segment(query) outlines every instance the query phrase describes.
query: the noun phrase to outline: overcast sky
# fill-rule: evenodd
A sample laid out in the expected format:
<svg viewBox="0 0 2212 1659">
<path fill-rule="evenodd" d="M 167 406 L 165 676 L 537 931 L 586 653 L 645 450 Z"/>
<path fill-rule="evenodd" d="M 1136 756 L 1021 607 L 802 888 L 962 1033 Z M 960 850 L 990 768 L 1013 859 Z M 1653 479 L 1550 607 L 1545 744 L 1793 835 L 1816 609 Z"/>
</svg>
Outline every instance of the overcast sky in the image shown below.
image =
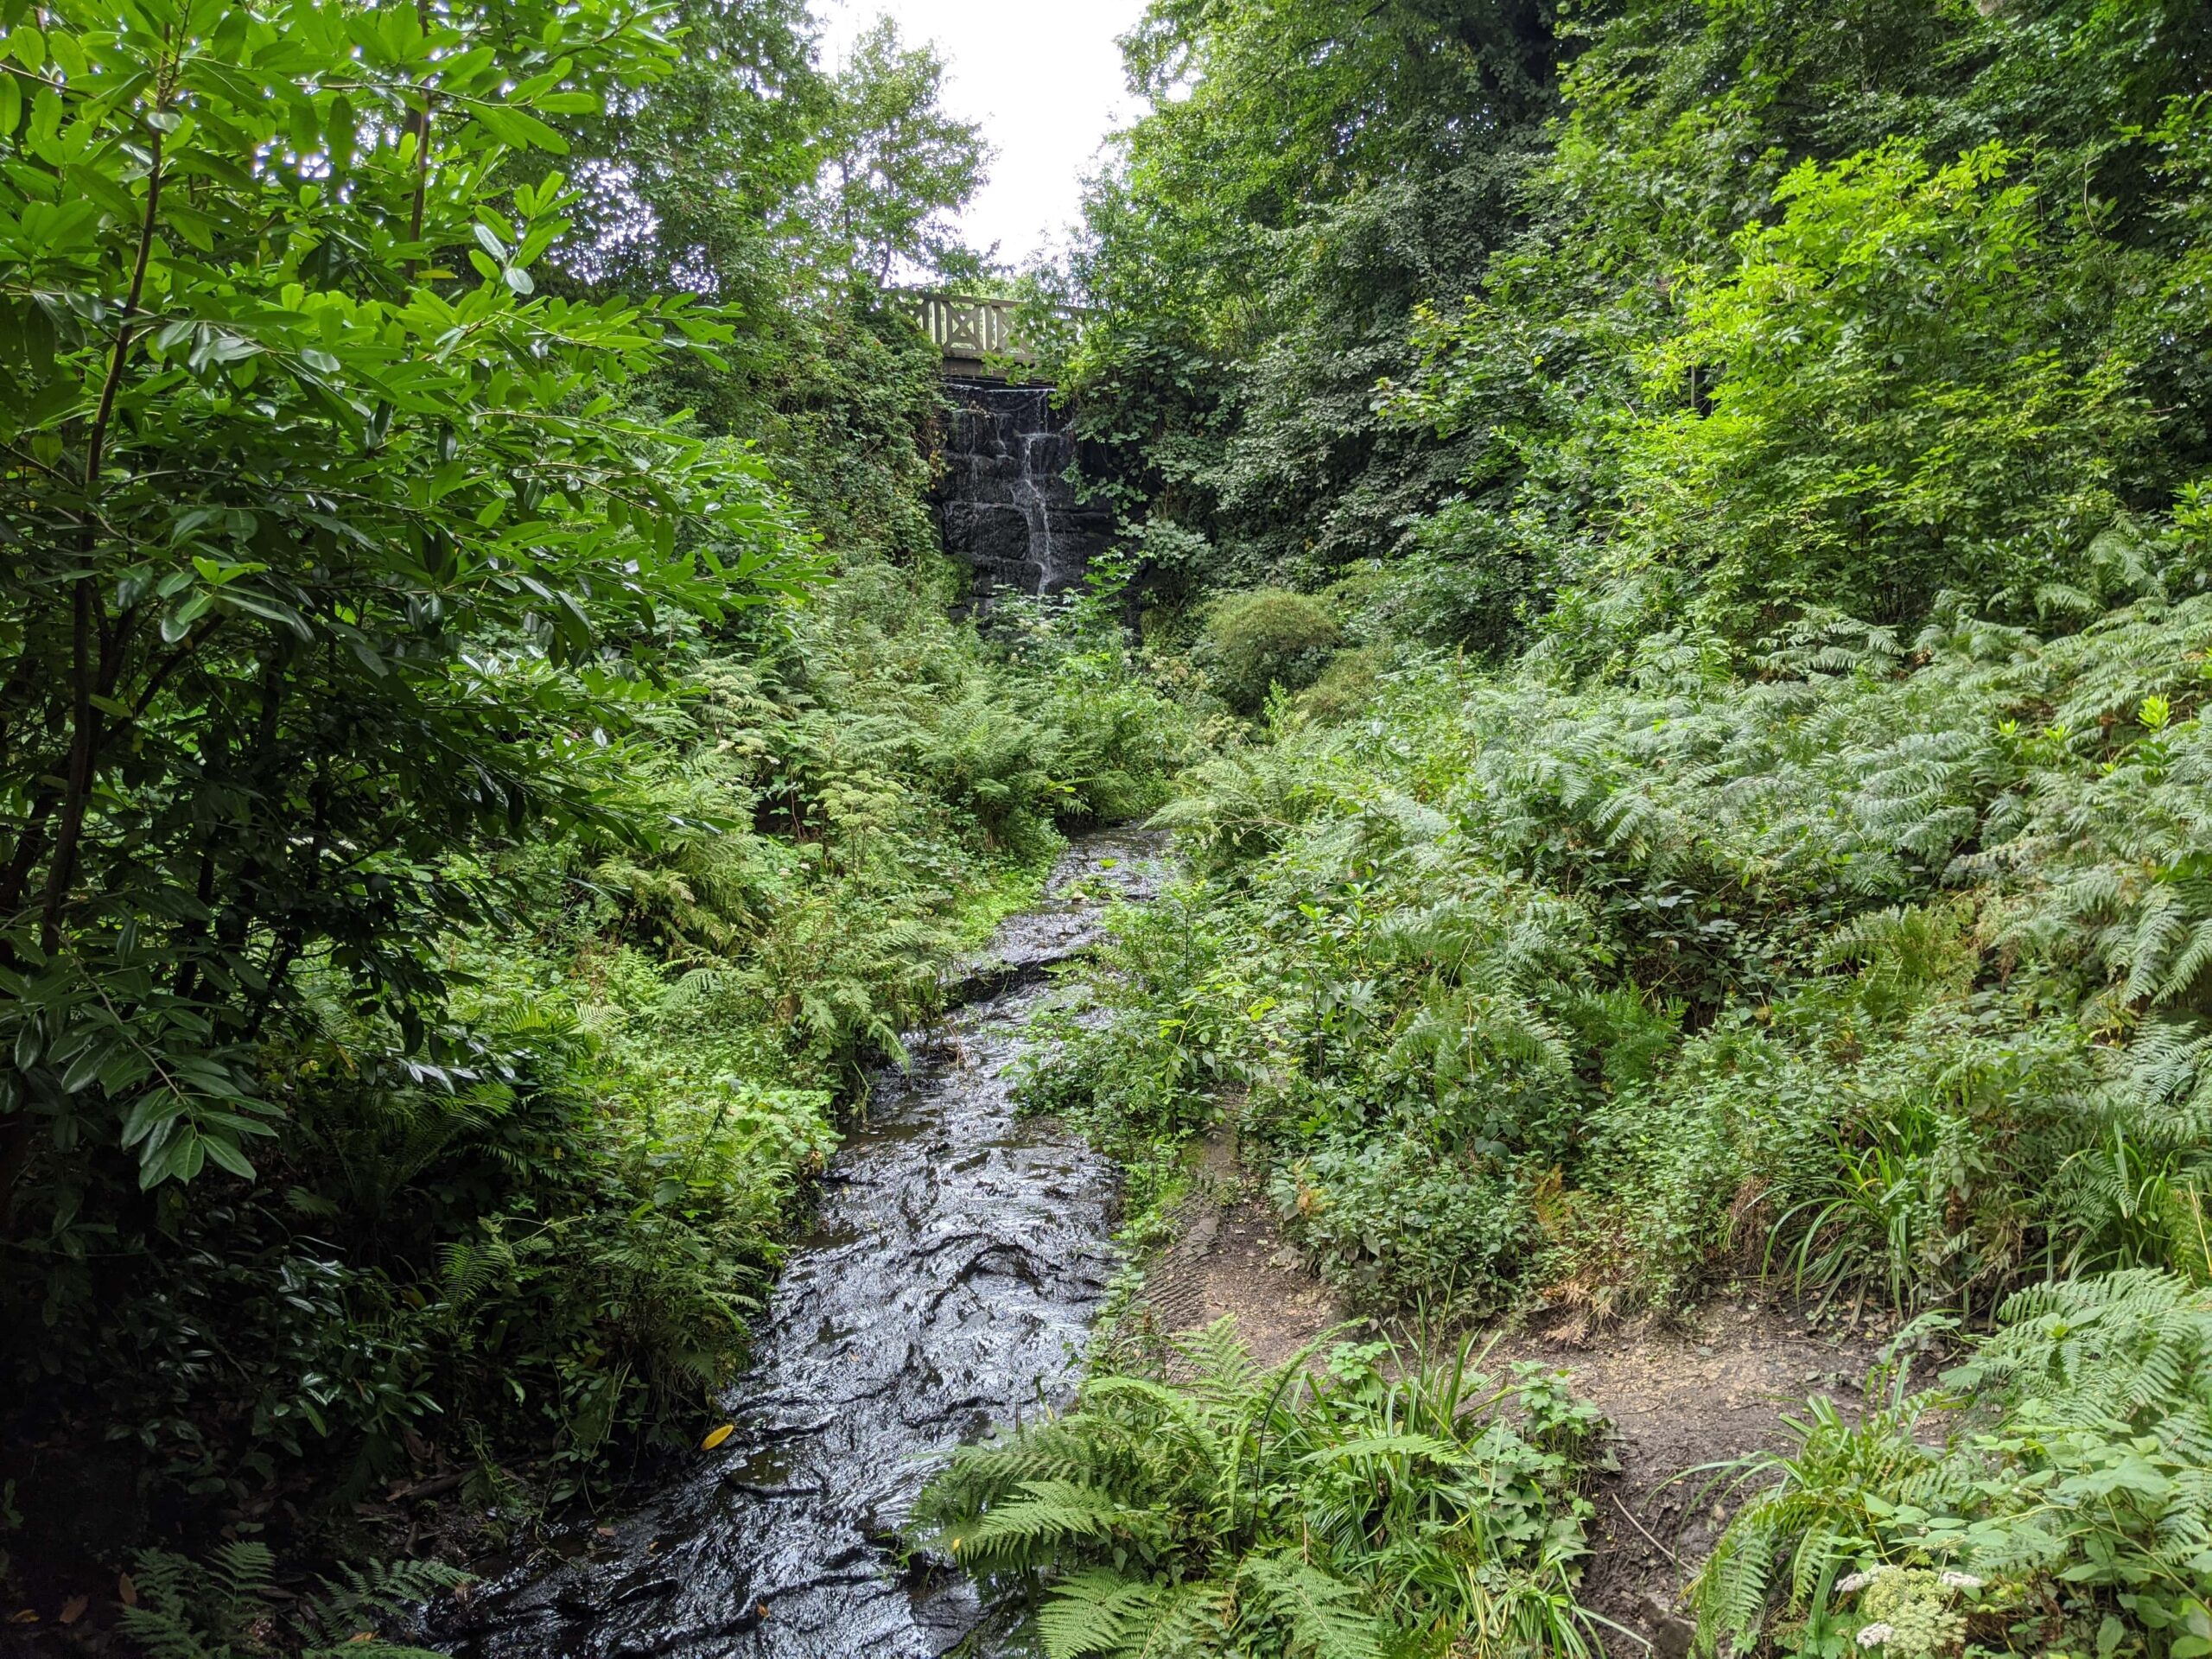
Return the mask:
<svg viewBox="0 0 2212 1659">
<path fill-rule="evenodd" d="M 988 185 L 971 206 L 964 221 L 970 243 L 982 249 L 997 242 L 1001 262 L 1019 265 L 1039 248 L 1064 241 L 1065 227 L 1077 218 L 1080 184 L 1103 137 L 1135 113 L 1122 76 L 1116 37 L 1138 21 L 1144 0 L 813 0 L 823 22 L 824 67 L 836 67 L 855 36 L 881 15 L 893 16 L 908 43 L 933 40 L 949 65 L 946 104 L 954 114 L 980 122 L 996 153 Z"/>
</svg>

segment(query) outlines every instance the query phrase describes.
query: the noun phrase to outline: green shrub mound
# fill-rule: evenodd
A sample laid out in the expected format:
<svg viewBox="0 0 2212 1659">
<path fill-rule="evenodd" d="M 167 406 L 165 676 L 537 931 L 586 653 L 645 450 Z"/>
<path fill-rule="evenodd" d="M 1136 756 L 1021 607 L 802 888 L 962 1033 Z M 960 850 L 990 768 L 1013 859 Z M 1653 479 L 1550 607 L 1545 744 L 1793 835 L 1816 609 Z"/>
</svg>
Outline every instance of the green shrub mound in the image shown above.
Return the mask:
<svg viewBox="0 0 2212 1659">
<path fill-rule="evenodd" d="M 931 1482 L 912 1516 L 917 1540 L 954 1558 L 1039 1637 L 1050 1659 L 1128 1659 L 1163 1653 L 1329 1659 L 1594 1652 L 1596 1630 L 1573 1596 L 1592 1507 L 1581 1493 L 1601 1448 L 1603 1419 L 1565 1392 L 1560 1376 L 1525 1363 L 1503 1388 L 1478 1372 L 1470 1344 L 1441 1355 L 1402 1354 L 1383 1343 L 1344 1344 L 1262 1369 L 1227 1321 L 1173 1339 L 1164 1372 L 1093 1376 L 1075 1409 L 960 1452 Z"/>
<path fill-rule="evenodd" d="M 1312 596 L 1281 589 L 1260 589 L 1226 595 L 1207 607 L 1199 640 L 1192 654 L 1219 696 L 1235 711 L 1247 715 L 1258 714 L 1272 691 L 1299 692 L 1321 678 L 1341 638 L 1341 629 L 1325 602 Z"/>
</svg>

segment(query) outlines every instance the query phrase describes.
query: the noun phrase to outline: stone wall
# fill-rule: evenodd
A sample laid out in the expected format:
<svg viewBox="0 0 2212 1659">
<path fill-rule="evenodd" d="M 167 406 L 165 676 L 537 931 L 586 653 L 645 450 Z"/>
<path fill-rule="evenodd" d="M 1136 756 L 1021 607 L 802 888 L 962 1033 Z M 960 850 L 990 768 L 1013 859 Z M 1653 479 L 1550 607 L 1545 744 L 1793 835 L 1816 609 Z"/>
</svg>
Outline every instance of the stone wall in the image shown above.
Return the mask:
<svg viewBox="0 0 2212 1659">
<path fill-rule="evenodd" d="M 946 550 L 973 571 L 976 598 L 986 603 L 999 590 L 1050 595 L 1074 586 L 1113 535 L 1113 514 L 1103 503 L 1082 504 L 1065 475 L 1077 459 L 1077 442 L 1067 433 L 1065 413 L 1053 410 L 1049 388 L 953 379 L 946 386 L 954 407 L 943 450 L 944 474 L 938 488 L 938 502 Z"/>
</svg>

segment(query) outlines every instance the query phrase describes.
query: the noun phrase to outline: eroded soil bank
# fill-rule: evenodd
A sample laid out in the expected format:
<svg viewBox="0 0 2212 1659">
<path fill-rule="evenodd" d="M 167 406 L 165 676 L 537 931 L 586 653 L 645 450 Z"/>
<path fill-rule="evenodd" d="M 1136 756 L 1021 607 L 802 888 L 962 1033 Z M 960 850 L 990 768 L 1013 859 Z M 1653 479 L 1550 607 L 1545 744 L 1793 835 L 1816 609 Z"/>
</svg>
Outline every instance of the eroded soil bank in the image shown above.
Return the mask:
<svg viewBox="0 0 2212 1659">
<path fill-rule="evenodd" d="M 1513 1360 L 1537 1360 L 1569 1372 L 1576 1392 L 1597 1404 L 1614 1424 L 1619 1471 L 1599 1487 L 1582 1594 L 1585 1604 L 1669 1656 L 1687 1652 L 1691 1627 L 1678 1613 L 1679 1597 L 1741 1494 L 1706 1467 L 1789 1444 L 1781 1415 L 1819 1394 L 1853 1411 L 1881 1344 L 1877 1332 L 1839 1318 L 1808 1321 L 1808 1309 L 1746 1293 L 1715 1298 L 1680 1324 L 1643 1319 L 1588 1333 L 1567 1322 L 1552 1330 L 1541 1319 L 1499 1330 L 1485 1369 L 1502 1376 Z M 1230 1315 L 1262 1363 L 1279 1364 L 1352 1315 L 1298 1260 L 1265 1197 L 1243 1168 L 1227 1136 L 1204 1147 L 1192 1195 L 1176 1218 L 1174 1235 L 1145 1262 L 1144 1284 L 1122 1320 L 1126 1340 L 1192 1330 Z M 1646 1652 L 1640 1642 L 1608 1635 L 1608 1645 L 1624 1656 Z"/>
</svg>

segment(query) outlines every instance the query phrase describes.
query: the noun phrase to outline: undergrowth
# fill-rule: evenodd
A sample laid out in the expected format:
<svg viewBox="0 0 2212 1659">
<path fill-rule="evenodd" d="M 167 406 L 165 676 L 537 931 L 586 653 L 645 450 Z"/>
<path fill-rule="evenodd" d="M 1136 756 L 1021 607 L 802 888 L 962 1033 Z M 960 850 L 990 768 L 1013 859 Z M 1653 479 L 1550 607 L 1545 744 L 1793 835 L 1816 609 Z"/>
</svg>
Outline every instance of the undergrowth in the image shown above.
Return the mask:
<svg viewBox="0 0 2212 1659">
<path fill-rule="evenodd" d="M 1177 827 L 1192 874 L 1157 905 L 1121 918 L 1091 980 L 1101 1018 L 1074 1019 L 1031 1091 L 1123 1150 L 1191 1136 L 1233 1097 L 1292 1235 L 1337 1285 L 1371 1305 L 1452 1302 L 1471 1313 L 1535 1297 L 1597 1317 L 1692 1296 L 1710 1275 L 1764 1270 L 1808 1292 L 1905 1313 L 1946 1306 L 1974 1317 L 2029 1278 L 2144 1265 L 2207 1279 L 2205 1105 L 2212 894 L 2202 868 L 2212 753 L 2202 721 L 2212 600 L 2152 595 L 2055 638 L 1950 613 L 1910 641 L 1840 624 L 1806 625 L 1746 682 L 1720 670 L 1690 641 L 1656 642 L 1627 683 L 1599 685 L 1409 658 L 1356 720 L 1319 727 L 1281 707 L 1268 734 L 1195 767 L 1160 821 Z"/>
<path fill-rule="evenodd" d="M 2143 1268 L 2024 1289 L 2005 1302 L 1996 1331 L 1927 1393 L 1897 1392 L 1855 1423 L 1827 1406 L 1791 1423 L 1797 1444 L 1786 1456 L 1757 1460 L 1739 1472 L 1760 1489 L 1736 1516 L 1692 1588 L 1703 1649 L 1837 1656 L 1874 1647 L 1901 1656 L 2024 1651 L 2202 1659 L 2212 1645 L 2212 1292 L 2168 1274 Z"/>
<path fill-rule="evenodd" d="M 938 1006 L 940 970 L 1033 893 L 1070 829 L 1141 812 L 1156 803 L 1180 747 L 1180 716 L 1133 677 L 1114 644 L 1057 631 L 1016 657 L 947 616 L 948 578 L 864 562 L 740 648 L 702 651 L 621 757 L 624 817 L 664 825 L 653 842 L 546 836 L 483 857 L 512 906 L 500 926 L 457 926 L 442 945 L 456 988 L 421 1058 L 382 1061 L 383 1033 L 326 985 L 318 1033 L 267 1055 L 264 1086 L 287 1117 L 258 1183 L 153 1194 L 168 1250 L 120 1262 L 51 1214 L 15 1250 L 48 1321 L 33 1357 L 43 1390 L 123 1444 L 141 1488 L 184 1488 L 200 1512 L 312 1533 L 307 1471 L 333 1467 L 346 1499 L 464 1472 L 459 1499 L 498 1509 L 503 1530 L 609 1479 L 646 1443 L 684 1437 L 739 1364 L 796 1205 L 835 1147 L 843 1108 Z M 56 1524 L 109 1537 L 144 1524 L 136 1503 L 93 1523 L 75 1521 L 65 1483 L 26 1504 L 28 1530 Z"/>
<path fill-rule="evenodd" d="M 431 1659 L 425 1649 L 385 1640 L 378 1628 L 397 1614 L 464 1581 L 463 1574 L 434 1561 L 349 1567 L 305 1598 L 283 1591 L 275 1582 L 276 1557 L 266 1545 L 234 1540 L 198 1561 L 161 1550 L 143 1553 L 136 1560 L 129 1602 L 118 1611 L 117 1628 L 150 1659 L 255 1659 L 263 1655 L 291 1654 L 310 1659 Z"/>
<path fill-rule="evenodd" d="M 1051 1659 L 1182 1653 L 1340 1659 L 1594 1651 L 1595 1630 L 1573 1596 L 1591 1509 L 1581 1491 L 1600 1454 L 1603 1419 L 1566 1392 L 1560 1375 L 1525 1364 L 1502 1387 L 1480 1373 L 1470 1344 L 1437 1353 L 1402 1353 L 1379 1341 L 1315 1347 L 1279 1367 L 1262 1368 L 1227 1321 L 1175 1339 L 1163 1370 L 1090 1377 L 1075 1408 L 959 1454 L 930 1484 L 912 1518 L 918 1541 L 945 1552 L 978 1578 L 998 1610 L 1036 1633 Z"/>
</svg>

